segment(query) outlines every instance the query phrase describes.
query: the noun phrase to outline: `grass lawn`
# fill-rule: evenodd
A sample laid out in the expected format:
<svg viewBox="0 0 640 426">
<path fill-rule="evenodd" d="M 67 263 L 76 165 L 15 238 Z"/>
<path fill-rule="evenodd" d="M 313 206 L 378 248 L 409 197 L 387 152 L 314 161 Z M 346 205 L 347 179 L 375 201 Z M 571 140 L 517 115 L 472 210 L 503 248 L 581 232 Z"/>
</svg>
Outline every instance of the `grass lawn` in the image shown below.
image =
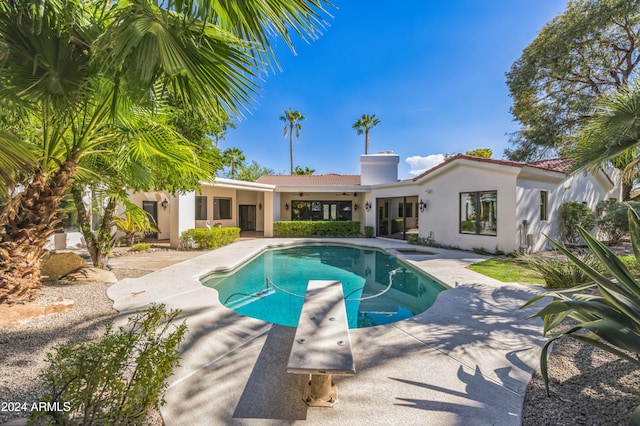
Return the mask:
<svg viewBox="0 0 640 426">
<path fill-rule="evenodd" d="M 536 284 L 545 284 L 544 280 L 539 273 L 529 268 L 527 259 L 522 257 L 515 258 L 493 258 L 468 266 L 468 269 L 474 271 L 503 282 L 514 282 Z"/>
</svg>

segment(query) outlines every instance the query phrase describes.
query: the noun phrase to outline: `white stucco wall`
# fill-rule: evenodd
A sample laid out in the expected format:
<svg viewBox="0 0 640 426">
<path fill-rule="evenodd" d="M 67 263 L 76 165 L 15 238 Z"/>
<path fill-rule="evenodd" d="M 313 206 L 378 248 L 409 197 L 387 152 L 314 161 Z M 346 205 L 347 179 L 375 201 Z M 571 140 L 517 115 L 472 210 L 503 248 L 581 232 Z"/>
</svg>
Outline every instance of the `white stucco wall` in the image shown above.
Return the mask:
<svg viewBox="0 0 640 426">
<path fill-rule="evenodd" d="M 170 244 L 171 248 L 179 248 L 180 236 L 184 231 L 195 227 L 195 192 L 189 192 L 184 194 L 180 194 L 170 199 L 168 211 L 169 211 L 171 216 L 170 229 Z"/>
<path fill-rule="evenodd" d="M 483 248 L 492 252 L 498 248 L 506 252 L 517 250 L 516 225 L 516 180 L 519 168 L 465 160 L 461 160 L 451 163 L 419 181 L 419 198 L 424 200 L 427 206 L 424 212 L 419 212 L 419 235 L 424 238 L 432 237 L 436 242 L 465 249 Z M 467 234 L 460 233 L 460 192 L 497 191 L 497 236 Z"/>
<path fill-rule="evenodd" d="M 613 198 L 618 199 L 619 191 L 618 186 L 613 186 L 603 173 L 596 176 L 586 173 L 580 173 L 575 175 L 566 176 L 559 180 L 547 181 L 525 177 L 519 178 L 517 184 L 517 223 L 521 231 L 520 244 L 524 249 L 526 245 L 525 234 L 531 234 L 529 242 L 534 242 L 530 247 L 526 247 L 527 251 L 537 251 L 549 249 L 552 247 L 545 234 L 555 240 L 560 240 L 560 217 L 559 210 L 561 205 L 567 201 L 573 201 L 584 203 L 595 213 L 598 202 Z M 548 191 L 548 220 L 540 220 L 540 191 Z M 522 224 L 526 219 L 527 225 Z"/>
</svg>

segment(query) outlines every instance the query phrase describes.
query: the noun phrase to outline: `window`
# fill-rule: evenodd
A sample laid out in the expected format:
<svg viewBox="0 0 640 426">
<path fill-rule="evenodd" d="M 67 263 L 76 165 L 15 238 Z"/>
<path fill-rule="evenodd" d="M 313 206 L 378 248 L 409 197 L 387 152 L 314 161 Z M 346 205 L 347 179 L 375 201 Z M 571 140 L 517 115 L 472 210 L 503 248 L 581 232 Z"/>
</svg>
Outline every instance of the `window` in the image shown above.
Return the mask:
<svg viewBox="0 0 640 426">
<path fill-rule="evenodd" d="M 232 198 L 224 198 L 214 197 L 214 220 L 232 219 L 232 206 L 231 208 Z"/>
<path fill-rule="evenodd" d="M 484 191 L 480 192 L 466 192 L 460 193 L 460 228 L 459 232 L 465 234 L 488 235 L 494 236 L 497 235 L 497 191 Z"/>
<path fill-rule="evenodd" d="M 540 191 L 540 209 L 539 216 L 540 220 L 547 220 L 548 218 L 548 191 Z"/>
<path fill-rule="evenodd" d="M 196 196 L 195 199 L 195 220 L 207 220 L 207 197 L 205 196 Z"/>
<path fill-rule="evenodd" d="M 413 203 L 401 203 L 399 204 L 398 213 L 398 217 L 400 218 L 405 217 L 403 214 L 404 207 L 406 206 L 406 217 L 408 218 L 414 217 L 413 216 Z"/>
<path fill-rule="evenodd" d="M 352 220 L 352 201 L 298 201 L 292 200 L 291 204 L 292 208 L 292 220 Z"/>
</svg>

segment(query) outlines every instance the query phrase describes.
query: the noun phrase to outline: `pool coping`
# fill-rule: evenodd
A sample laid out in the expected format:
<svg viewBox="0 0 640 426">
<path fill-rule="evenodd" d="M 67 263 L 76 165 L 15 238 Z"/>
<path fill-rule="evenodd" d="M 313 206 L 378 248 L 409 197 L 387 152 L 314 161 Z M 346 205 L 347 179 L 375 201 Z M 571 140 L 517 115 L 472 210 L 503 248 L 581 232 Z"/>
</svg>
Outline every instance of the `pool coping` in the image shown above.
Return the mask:
<svg viewBox="0 0 640 426">
<path fill-rule="evenodd" d="M 287 374 L 280 362 L 288 357 L 294 330 L 238 315 L 220 304 L 214 290 L 200 285 L 200 279 L 213 272 L 232 270 L 268 248 L 292 246 L 304 242 L 362 245 L 390 250 L 404 246 L 404 242 L 379 239 L 298 239 L 274 238 L 241 241 L 176 264 L 136 279 L 125 279 L 110 287 L 107 293 L 120 313 L 116 322 L 123 325 L 128 315 L 153 303 L 164 303 L 170 308 L 180 308 L 190 330 L 181 350 L 182 359 L 165 394 L 166 405 L 160 409 L 167 424 L 204 424 L 203 419 L 215 419 L 215 424 L 277 424 L 304 421 L 316 424 L 380 423 L 385 422 L 413 424 L 433 423 L 488 424 L 520 424 L 523 399 L 528 381 L 537 367 L 543 339 L 541 321 L 525 320 L 537 307 L 517 309 L 526 301 L 542 290 L 538 287 L 501 283 L 464 268 L 487 257 L 473 253 L 429 248 L 434 254 L 417 260 L 398 252 L 398 257 L 452 287 L 442 292 L 429 310 L 415 317 L 387 325 L 351 330 L 357 373 L 354 377 L 337 379 L 341 401 L 332 409 L 306 408 L 298 393 L 301 384 Z"/>
</svg>

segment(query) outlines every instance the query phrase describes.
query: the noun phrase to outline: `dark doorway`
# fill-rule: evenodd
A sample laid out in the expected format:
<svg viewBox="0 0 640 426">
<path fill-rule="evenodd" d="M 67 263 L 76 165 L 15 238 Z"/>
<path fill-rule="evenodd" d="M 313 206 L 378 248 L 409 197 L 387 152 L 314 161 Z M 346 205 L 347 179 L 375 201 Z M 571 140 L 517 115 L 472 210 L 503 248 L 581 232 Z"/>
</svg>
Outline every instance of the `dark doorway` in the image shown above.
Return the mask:
<svg viewBox="0 0 640 426">
<path fill-rule="evenodd" d="M 239 226 L 241 231 L 256 231 L 256 205 L 239 205 Z"/>
<path fill-rule="evenodd" d="M 158 220 L 158 201 L 143 201 L 142 209 L 153 219 L 153 223 L 157 226 Z M 144 237 L 146 239 L 158 239 L 158 233 L 151 231 L 146 231 Z"/>
</svg>

